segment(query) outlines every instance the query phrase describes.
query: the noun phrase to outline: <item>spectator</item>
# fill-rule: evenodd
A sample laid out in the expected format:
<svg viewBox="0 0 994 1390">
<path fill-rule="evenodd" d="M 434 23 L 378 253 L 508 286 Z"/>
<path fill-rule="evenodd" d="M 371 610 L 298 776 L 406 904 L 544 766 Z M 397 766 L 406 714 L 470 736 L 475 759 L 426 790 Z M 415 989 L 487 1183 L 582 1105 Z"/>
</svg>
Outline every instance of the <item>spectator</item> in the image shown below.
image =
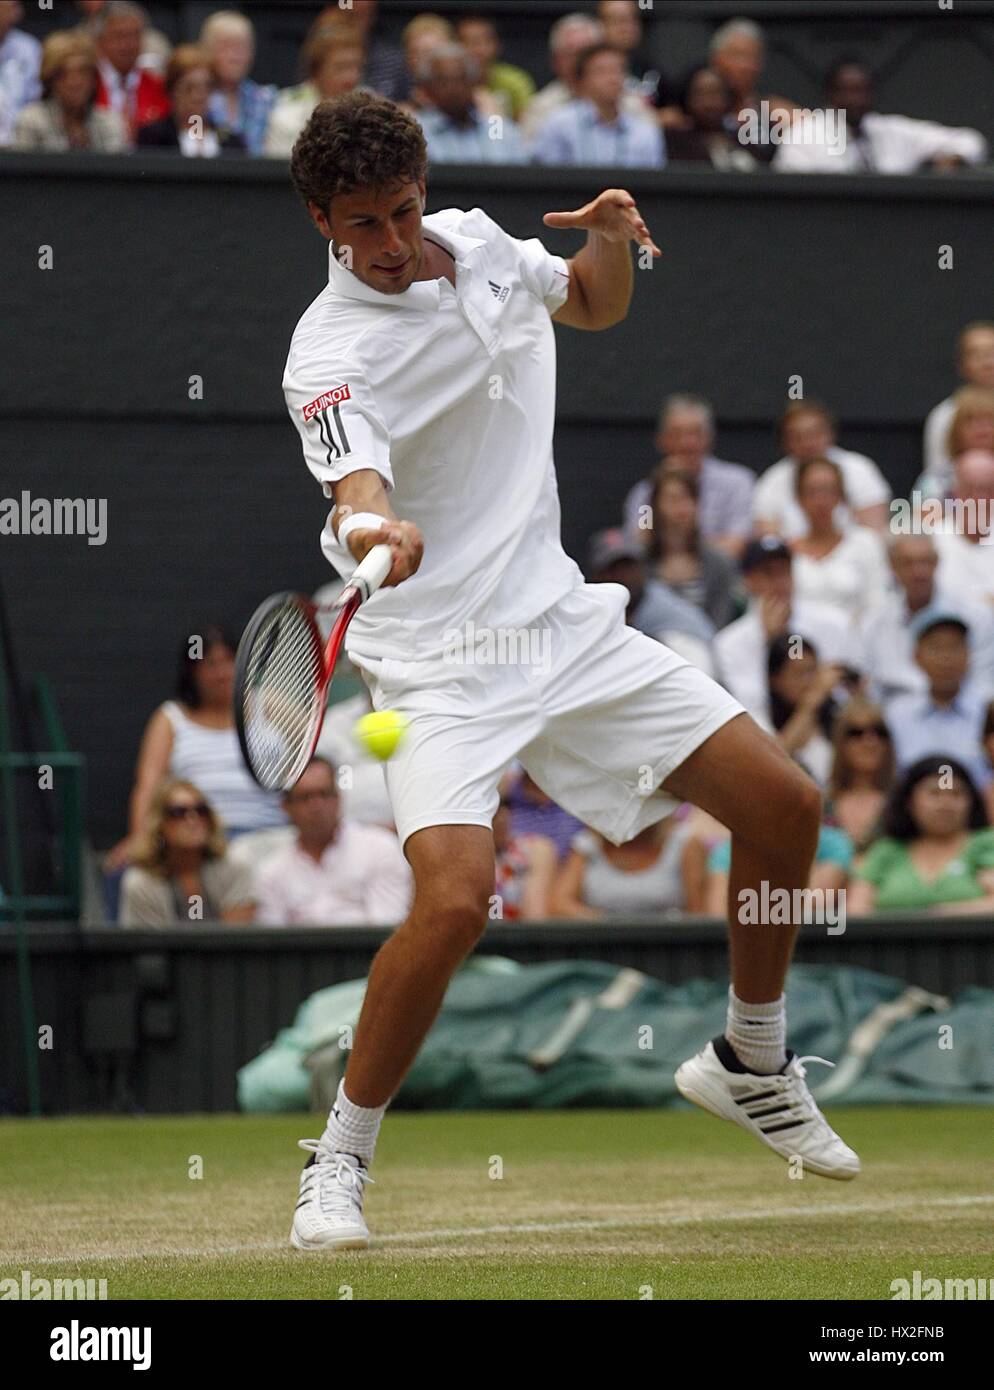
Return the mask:
<svg viewBox="0 0 994 1390">
<path fill-rule="evenodd" d="M 848 835 L 837 826 L 824 824 L 820 827 L 813 864 L 806 888 L 824 893 L 843 889 L 847 884 L 854 857 L 854 847 Z M 731 860 L 731 837 L 725 837 L 710 849 L 707 859 L 707 872 L 702 909 L 708 915 L 725 919 L 727 910 Z"/>
<path fill-rule="evenodd" d="M 848 890 L 847 905 L 850 915 L 877 911 L 912 911 L 930 909 L 942 914 L 974 912 L 987 915 L 994 911 L 994 832 L 988 824 L 983 803 L 965 767 L 947 755 L 923 758 L 908 768 L 889 801 L 883 823 L 884 836 L 872 845 L 854 871 L 854 882 Z"/>
<path fill-rule="evenodd" d="M 667 158 L 669 163 L 690 162 L 709 164 L 713 168 L 724 171 L 753 172 L 759 164 L 753 152 L 741 143 L 728 127 L 728 120 L 733 108 L 732 93 L 724 78 L 713 67 L 703 64 L 693 69 L 683 83 L 678 98 L 679 107 L 685 119 L 679 126 L 668 125 L 666 139 Z"/>
<path fill-rule="evenodd" d="M 841 528 L 850 520 L 879 531 L 886 529 L 891 490 L 876 464 L 866 456 L 837 447 L 835 418 L 824 405 L 808 399 L 791 403 L 784 411 L 779 424 L 779 439 L 786 455 L 760 475 L 753 497 L 753 512 L 758 532 L 779 534 L 789 541 L 804 535 L 807 524 L 796 498 L 796 474 L 800 464 L 815 459 L 828 459 L 841 469 L 844 490 L 851 512 L 842 507 L 836 519 Z"/>
<path fill-rule="evenodd" d="M 107 855 L 107 868 L 116 869 L 125 866 L 141 833 L 157 786 L 167 777 L 189 780 L 202 788 L 230 838 L 249 832 L 283 826 L 286 820 L 275 795 L 261 791 L 246 769 L 238 745 L 233 708 L 233 692 L 236 642 L 220 628 L 209 624 L 184 642 L 180 652 L 175 698 L 159 707 L 148 722 L 142 739 L 129 806 L 129 833 Z"/>
<path fill-rule="evenodd" d="M 42 100 L 25 107 L 18 116 L 15 129 L 14 147 L 23 151 L 61 152 L 87 150 L 99 153 L 119 153 L 128 147 L 128 132 L 117 112 L 95 108 L 97 75 L 96 56 L 91 43 L 75 31 L 56 31 L 44 43 L 41 71 Z"/>
<path fill-rule="evenodd" d="M 820 664 L 816 647 L 794 634 L 784 634 L 771 641 L 767 659 L 769 720 L 783 749 L 800 764 L 821 787 L 825 787 L 831 770 L 832 750 L 829 735 L 836 712 L 832 693 L 842 680 L 844 673 L 841 667 L 829 664 Z"/>
<path fill-rule="evenodd" d="M 673 814 L 648 826 L 622 845 L 614 845 L 604 836 L 585 828 L 576 834 L 567 859 L 558 876 L 552 893 L 552 911 L 555 918 L 596 919 L 611 915 L 627 917 L 681 912 L 686 904 L 689 885 L 685 862 L 688 840 L 688 822 Z"/>
<path fill-rule="evenodd" d="M 651 574 L 704 613 L 718 630 L 731 620 L 734 611 L 733 594 L 736 582 L 736 571 L 729 557 L 702 541 L 699 528 L 698 484 L 694 474 L 670 466 L 666 460 L 658 470 L 652 500 L 653 522 L 647 553 Z"/>
<path fill-rule="evenodd" d="M 141 49 L 138 60 L 138 66 L 160 74 L 164 72 L 172 50 L 172 45 L 164 33 L 146 24 L 143 31 Z M 76 7 L 85 17 L 76 27 L 76 31 L 93 41 L 97 38 L 97 18 L 107 5 L 108 0 L 75 0 Z"/>
<path fill-rule="evenodd" d="M 359 693 L 328 707 L 314 753 L 339 768 L 339 792 L 343 814 L 350 822 L 376 825 L 394 831 L 393 813 L 386 785 L 384 764 L 355 739 L 353 732 L 356 721 L 373 710 L 368 690 L 364 687 Z M 340 677 L 336 671 L 336 685 Z"/>
<path fill-rule="evenodd" d="M 168 92 L 162 77 L 141 63 L 147 26 L 146 11 L 129 0 L 109 0 L 92 21 L 98 59 L 97 105 L 102 108 L 110 108 L 123 118 L 133 141 L 141 127 L 164 118 L 169 112 Z"/>
<path fill-rule="evenodd" d="M 719 679 L 756 719 L 770 726 L 767 656 L 771 643 L 781 635 L 794 634 L 814 644 L 826 661 L 853 670 L 857 664 L 857 651 L 850 629 L 829 606 L 812 601 L 795 599 L 792 575 L 792 557 L 788 546 L 776 536 L 749 541 L 742 558 L 742 573 L 749 600 L 746 612 L 716 635 L 714 653 Z"/>
<path fill-rule="evenodd" d="M 344 16 L 353 20 L 364 46 L 364 60 L 359 85 L 367 89 L 396 102 L 406 101 L 410 92 L 410 82 L 403 51 L 400 47 L 383 38 L 376 30 L 379 10 L 378 0 L 355 0 L 349 11 L 337 4 L 327 5 L 319 14 L 311 28 L 311 33 L 330 24 L 340 22 Z"/>
<path fill-rule="evenodd" d="M 206 48 L 192 44 L 182 44 L 175 48 L 167 66 L 166 85 L 172 107 L 170 115 L 141 127 L 137 135 L 138 147 L 181 153 L 186 158 L 215 158 L 221 155 L 244 154 L 246 147 L 242 136 L 230 130 L 217 131 L 207 113 L 213 85 L 213 77 L 210 56 Z"/>
<path fill-rule="evenodd" d="M 813 142 L 808 131 L 803 140 L 782 144 L 776 153 L 775 168 L 788 172 L 814 172 L 908 174 L 922 168 L 945 169 L 984 162 L 988 150 L 985 139 L 977 130 L 950 127 L 901 115 L 881 115 L 874 110 L 876 101 L 870 70 L 856 58 L 842 58 L 831 67 L 825 82 L 826 107 L 845 114 L 846 136 L 844 144 L 829 138 Z"/>
<path fill-rule="evenodd" d="M 410 86 L 408 103 L 415 112 L 427 106 L 428 102 L 416 81 L 418 72 L 425 59 L 439 46 L 456 44 L 456 32 L 450 21 L 436 14 L 422 13 L 414 17 L 405 27 L 402 33 L 404 59 Z"/>
<path fill-rule="evenodd" d="M 659 455 L 697 479 L 699 491 L 699 519 L 702 537 L 712 546 L 738 559 L 751 532 L 752 497 L 755 478 L 751 470 L 743 465 L 719 460 L 712 452 L 715 434 L 713 409 L 705 398 L 689 394 L 675 394 L 666 398 L 660 412 L 655 443 Z M 634 485 L 624 501 L 625 527 L 636 536 L 651 525 L 653 480 L 646 479 Z"/>
<path fill-rule="evenodd" d="M 211 14 L 201 28 L 200 43 L 209 55 L 215 83 L 208 102 L 207 113 L 214 128 L 222 139 L 232 135 L 240 136 L 249 154 L 258 155 L 262 150 L 269 118 L 277 97 L 276 85 L 260 85 L 249 77 L 255 58 L 255 32 L 251 21 L 239 11 L 221 10 Z"/>
<path fill-rule="evenodd" d="M 400 922 L 408 911 L 412 890 L 411 873 L 395 835 L 381 827 L 351 823 L 342 817 L 335 768 L 322 757 L 312 760 L 294 787 L 283 795 L 283 804 L 298 833 L 294 842 L 269 858 L 258 875 L 259 921 L 272 926 L 309 925 L 392 925 Z"/>
<path fill-rule="evenodd" d="M 954 509 L 934 538 L 939 558 L 939 584 L 959 603 L 969 601 L 990 604 L 994 601 L 994 546 L 991 533 L 994 504 L 994 451 L 972 450 L 959 456 L 956 462 L 953 499 Z"/>
<path fill-rule="evenodd" d="M 888 558 L 897 589 L 882 595 L 864 615 L 859 628 L 862 667 L 874 696 L 886 703 L 899 694 L 927 690 L 926 676 L 914 660 L 914 642 L 909 628 L 916 615 L 931 607 L 958 613 L 969 626 L 971 650 L 970 677 L 983 690 L 994 690 L 994 612 L 959 595 L 955 597 L 936 583 L 939 560 L 934 540 L 927 534 L 892 535 Z"/>
<path fill-rule="evenodd" d="M 729 120 L 729 131 L 738 141 L 742 125 L 751 115 L 761 112 L 765 102 L 772 119 L 780 112 L 791 112 L 796 105 L 788 98 L 760 91 L 760 81 L 765 63 L 765 43 L 761 28 L 749 19 L 733 19 L 720 27 L 713 35 L 708 50 L 709 65 L 722 77 L 732 93 L 732 108 Z M 761 138 L 749 141 L 748 147 L 760 163 L 769 163 L 777 150 L 776 146 Z"/>
<path fill-rule="evenodd" d="M 362 38 L 352 22 L 343 21 L 314 30 L 304 45 L 303 58 L 307 81 L 299 86 L 281 92 L 271 112 L 263 147 L 264 154 L 271 157 L 288 159 L 299 136 L 318 102 L 347 94 L 358 86 L 362 72 L 363 56 Z"/>
<path fill-rule="evenodd" d="M 923 473 L 915 483 L 913 493 L 920 493 L 923 499 L 945 499 L 955 493 L 957 480 L 957 462 L 961 455 L 972 450 L 994 451 L 994 389 L 976 386 L 966 386 L 956 392 L 951 400 L 952 412 L 947 425 L 943 451 L 950 464 L 937 474 Z"/>
<path fill-rule="evenodd" d="M 622 108 L 626 77 L 625 56 L 622 51 L 603 42 L 591 46 L 577 56 L 575 66 L 576 98 L 550 113 L 535 130 L 531 154 L 537 163 L 549 165 L 609 165 L 615 167 L 663 167 L 666 162 L 664 137 L 660 126 L 644 112 L 634 114 Z"/>
<path fill-rule="evenodd" d="M 952 461 L 948 449 L 948 432 L 956 410 L 958 393 L 954 393 L 935 406 L 924 421 L 923 462 L 925 476 L 932 478 L 935 495 L 946 496 L 952 485 Z M 994 321 L 979 320 L 966 325 L 960 332 L 957 343 L 957 372 L 966 384 L 994 391 Z"/>
<path fill-rule="evenodd" d="M 17 118 L 22 109 L 39 98 L 41 91 L 39 80 L 42 49 L 37 39 L 15 27 L 23 16 L 23 6 L 19 0 L 0 0 L 0 148 L 11 143 Z"/>
<path fill-rule="evenodd" d="M 982 733 L 983 747 L 987 763 L 992 771 L 992 778 L 988 783 L 985 795 L 985 805 L 988 821 L 994 824 L 994 700 L 986 706 Z"/>
<path fill-rule="evenodd" d="M 514 836 L 511 830 L 511 812 L 508 800 L 502 796 L 493 823 L 496 876 L 495 892 L 499 907 L 499 920 L 544 920 L 549 917 L 552 887 L 558 864 L 557 846 L 541 835 Z"/>
<path fill-rule="evenodd" d="M 474 90 L 480 80 L 477 64 L 458 44 L 444 44 L 432 49 L 423 59 L 417 71 L 418 87 L 426 104 L 417 114 L 424 131 L 429 163 L 456 162 L 470 164 L 515 164 L 524 162 L 525 156 L 517 126 L 506 117 L 489 115 L 478 107 Z"/>
<path fill-rule="evenodd" d="M 660 580 L 648 575 L 643 547 L 620 528 L 599 531 L 591 540 L 588 555 L 588 577 L 591 582 L 619 583 L 628 590 L 629 597 L 625 623 L 668 646 L 707 674 L 714 675 L 710 649 L 715 633 L 714 625 L 701 610 Z"/>
<path fill-rule="evenodd" d="M 539 835 L 552 840 L 560 860 L 567 855 L 574 835 L 583 827 L 581 822 L 553 802 L 524 770 L 519 767 L 506 776 L 502 785 L 501 794 L 511 812 L 511 833 L 516 837 Z"/>
<path fill-rule="evenodd" d="M 835 607 L 843 617 L 855 621 L 874 603 L 882 598 L 887 588 L 888 574 L 884 547 L 879 535 L 867 527 L 854 524 L 840 530 L 836 518 L 847 505 L 841 469 L 837 463 L 827 459 L 810 459 L 798 466 L 795 475 L 796 498 L 807 524 L 807 532 L 791 542 L 795 591 L 799 600 L 812 599 Z"/>
<path fill-rule="evenodd" d="M 144 831 L 135 844 L 131 865 L 123 876 L 120 921 L 124 927 L 166 927 L 194 921 L 244 923 L 253 921 L 255 896 L 249 872 L 228 857 L 225 842 L 215 811 L 197 785 L 184 779 L 171 779 L 159 786 L 151 801 Z"/>
<path fill-rule="evenodd" d="M 992 777 L 981 743 L 988 699 L 967 684 L 970 654 L 967 625 L 959 614 L 930 608 L 917 615 L 909 627 L 915 644 L 915 659 L 926 676 L 927 690 L 897 696 L 886 705 L 887 721 L 893 733 L 898 768 L 903 771 L 918 759 L 934 754 L 947 754 L 958 759 L 969 771 L 974 783 L 986 792 Z"/>
<path fill-rule="evenodd" d="M 467 15 L 457 21 L 456 28 L 458 40 L 477 64 L 481 83 L 496 100 L 503 114 L 518 122 L 535 92 L 535 85 L 529 73 L 522 68 L 498 61 L 501 51 L 501 45 L 496 25 L 491 18 L 481 15 Z"/>
<path fill-rule="evenodd" d="M 825 821 L 842 829 L 857 850 L 863 850 L 878 833 L 879 824 L 894 781 L 895 760 L 891 735 L 881 707 L 864 696 L 857 695 L 839 710 L 832 729 L 833 759 L 827 786 L 824 813 Z"/>
<path fill-rule="evenodd" d="M 604 40 L 625 54 L 629 89 L 641 95 L 643 99 L 661 105 L 667 104 L 665 100 L 656 102 L 656 98 L 667 94 L 665 82 L 656 65 L 642 54 L 643 34 L 642 12 L 636 0 L 597 0 L 596 17 L 603 31 Z"/>
<path fill-rule="evenodd" d="M 554 79 L 539 91 L 530 102 L 522 121 L 522 134 L 526 142 L 532 140 L 551 113 L 581 96 L 577 87 L 576 60 L 582 52 L 605 41 L 604 29 L 591 13 L 575 12 L 560 18 L 551 28 L 549 38 L 550 63 L 555 75 Z M 633 117 L 646 117 L 646 107 L 641 92 L 627 88 L 622 98 L 622 108 Z"/>
</svg>

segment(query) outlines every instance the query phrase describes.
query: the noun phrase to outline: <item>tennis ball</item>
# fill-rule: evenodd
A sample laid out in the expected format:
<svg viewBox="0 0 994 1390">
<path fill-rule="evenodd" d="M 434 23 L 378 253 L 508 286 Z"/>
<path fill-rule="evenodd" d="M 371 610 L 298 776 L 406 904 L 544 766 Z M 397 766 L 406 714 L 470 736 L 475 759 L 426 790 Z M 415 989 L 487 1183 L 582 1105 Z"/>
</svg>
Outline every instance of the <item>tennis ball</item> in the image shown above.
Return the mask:
<svg viewBox="0 0 994 1390">
<path fill-rule="evenodd" d="M 397 711 L 388 710 L 368 713 L 359 719 L 353 727 L 353 736 L 356 741 L 375 757 L 384 761 L 392 756 L 408 725 L 407 719 Z"/>
</svg>

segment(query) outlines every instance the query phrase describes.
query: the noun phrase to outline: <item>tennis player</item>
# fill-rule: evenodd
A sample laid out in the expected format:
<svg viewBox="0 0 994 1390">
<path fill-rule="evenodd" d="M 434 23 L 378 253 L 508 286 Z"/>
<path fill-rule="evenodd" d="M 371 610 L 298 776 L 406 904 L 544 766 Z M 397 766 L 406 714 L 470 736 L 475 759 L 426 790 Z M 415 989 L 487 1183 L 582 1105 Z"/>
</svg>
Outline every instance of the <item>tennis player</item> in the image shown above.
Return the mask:
<svg viewBox="0 0 994 1390">
<path fill-rule="evenodd" d="M 676 1073 L 683 1095 L 745 1128 L 780 1155 L 826 1177 L 852 1178 L 859 1160 L 826 1123 L 808 1090 L 801 1061 L 786 1049 L 783 988 L 796 926 L 742 924 L 733 910 L 741 892 L 805 887 L 820 825 L 820 796 L 814 784 L 724 690 L 670 650 L 625 625 L 626 591 L 611 584 L 588 585 L 562 548 L 552 449 L 556 376 L 554 322 L 587 332 L 608 329 L 625 318 L 633 291 L 632 243 L 660 255 L 630 193 L 610 188 L 576 211 L 546 213 L 545 225 L 586 231 L 586 243 L 570 261 L 549 253 L 537 239 L 517 240 L 478 208 L 426 214 L 426 152 L 420 125 L 394 104 L 366 92 L 319 105 L 293 148 L 291 176 L 329 250 L 329 280 L 293 332 L 283 385 L 309 468 L 334 504 L 321 538 L 325 554 L 345 578 L 375 543 L 389 544 L 394 560 L 385 584 L 360 610 L 348 632 L 348 653 L 364 673 L 376 708 L 401 711 L 410 726 L 386 773 L 395 821 L 416 882 L 413 909 L 373 962 L 348 1068 L 321 1139 L 300 1141 L 311 1156 L 303 1172 L 290 1239 L 301 1250 L 354 1247 L 368 1243 L 362 1198 L 383 1116 L 435 1018 L 451 977 L 484 930 L 496 881 L 492 830 L 500 777 L 515 758 L 555 802 L 619 844 L 687 799 L 731 829 L 731 984 L 726 1029 Z"/>
</svg>

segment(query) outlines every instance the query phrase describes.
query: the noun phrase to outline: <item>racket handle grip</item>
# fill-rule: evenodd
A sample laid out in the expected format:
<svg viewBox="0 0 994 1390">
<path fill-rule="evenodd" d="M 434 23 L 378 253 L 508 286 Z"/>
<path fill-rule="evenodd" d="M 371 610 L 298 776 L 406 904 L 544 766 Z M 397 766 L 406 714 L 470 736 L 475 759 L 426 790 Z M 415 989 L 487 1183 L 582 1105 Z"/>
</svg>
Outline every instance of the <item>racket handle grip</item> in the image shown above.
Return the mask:
<svg viewBox="0 0 994 1390">
<path fill-rule="evenodd" d="M 349 580 L 345 592 L 351 589 L 358 591 L 361 602 L 365 602 L 381 585 L 389 573 L 392 566 L 392 548 L 386 544 L 378 544 L 373 546 L 356 568 Z"/>
</svg>

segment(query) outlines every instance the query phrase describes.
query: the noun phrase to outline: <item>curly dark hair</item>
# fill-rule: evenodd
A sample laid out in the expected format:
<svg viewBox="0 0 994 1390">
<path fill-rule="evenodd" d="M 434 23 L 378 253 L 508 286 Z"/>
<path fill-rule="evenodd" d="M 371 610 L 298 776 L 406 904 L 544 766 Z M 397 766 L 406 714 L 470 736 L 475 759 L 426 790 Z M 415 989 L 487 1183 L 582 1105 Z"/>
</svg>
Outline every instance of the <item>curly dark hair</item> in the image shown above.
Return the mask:
<svg viewBox="0 0 994 1390">
<path fill-rule="evenodd" d="M 970 831 L 985 829 L 989 824 L 983 800 L 967 768 L 957 759 L 936 754 L 922 758 L 907 768 L 898 784 L 893 788 L 882 818 L 882 829 L 885 836 L 906 842 L 918 838 L 921 832 L 911 813 L 910 803 L 913 792 L 920 783 L 950 773 L 963 784 L 969 799 L 967 827 Z"/>
<path fill-rule="evenodd" d="M 320 102 L 296 142 L 291 156 L 290 171 L 293 184 L 306 204 L 313 202 L 327 214 L 333 196 L 362 187 L 385 188 L 425 178 L 427 169 L 426 144 L 420 123 L 391 101 L 367 91 L 356 90 L 340 97 Z"/>
</svg>

